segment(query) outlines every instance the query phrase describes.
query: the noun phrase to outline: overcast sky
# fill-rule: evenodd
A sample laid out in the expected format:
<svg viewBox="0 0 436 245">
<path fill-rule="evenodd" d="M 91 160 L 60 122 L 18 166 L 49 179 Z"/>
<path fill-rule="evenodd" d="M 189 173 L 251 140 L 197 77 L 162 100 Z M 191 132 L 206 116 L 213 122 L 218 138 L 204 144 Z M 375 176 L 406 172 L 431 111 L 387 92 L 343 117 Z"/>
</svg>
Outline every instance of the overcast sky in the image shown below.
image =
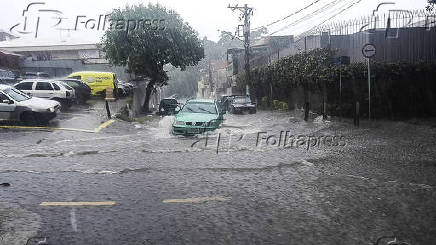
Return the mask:
<svg viewBox="0 0 436 245">
<path fill-rule="evenodd" d="M 22 23 L 13 30 L 22 30 L 24 21 L 23 11 L 31 2 L 42 2 L 46 4 L 32 7 L 26 14 L 28 21 L 27 30 L 31 30 L 36 24 L 36 19 L 40 15 L 40 29 L 37 34 L 39 38 L 59 39 L 68 37 L 96 41 L 104 32 L 93 30 L 62 31 L 49 27 L 57 22 L 56 16 L 62 16 L 63 22 L 57 27 L 68 28 L 74 28 L 77 15 L 85 15 L 85 19 L 98 19 L 99 14 L 105 14 L 114 8 L 122 7 L 128 4 L 149 3 L 147 2 L 158 3 L 176 11 L 195 29 L 199 32 L 201 38 L 205 36 L 216 41 L 219 34 L 218 29 L 234 32 L 236 27 L 239 23 L 238 12 L 233 12 L 227 8 L 228 4 L 241 6 L 245 3 L 254 8 L 254 13 L 251 19 L 251 28 L 265 25 L 290 14 L 317 0 L 300 0 L 296 1 L 284 0 L 279 1 L 273 0 L 226 0 L 156 0 L 150 1 L 128 0 L 39 0 L 32 1 L 25 0 L 0 0 L 1 4 L 0 13 L 0 29 L 8 30 L 16 24 Z M 396 4 L 382 7 L 381 12 L 391 9 L 411 10 L 422 9 L 426 6 L 426 0 L 390 0 L 386 1 L 376 0 L 342 0 L 318 0 L 314 5 L 294 16 L 269 27 L 270 33 L 278 30 L 292 23 L 297 22 L 310 13 L 319 11 L 319 13 L 295 26 L 276 33 L 276 35 L 282 35 L 297 34 L 329 18 L 353 3 L 358 2 L 353 7 L 334 18 L 335 21 L 344 20 L 370 15 L 380 2 L 392 2 Z M 60 10 L 62 14 L 50 12 L 40 12 L 40 9 Z M 333 1 L 332 8 L 323 8 L 324 12 L 319 10 Z"/>
</svg>

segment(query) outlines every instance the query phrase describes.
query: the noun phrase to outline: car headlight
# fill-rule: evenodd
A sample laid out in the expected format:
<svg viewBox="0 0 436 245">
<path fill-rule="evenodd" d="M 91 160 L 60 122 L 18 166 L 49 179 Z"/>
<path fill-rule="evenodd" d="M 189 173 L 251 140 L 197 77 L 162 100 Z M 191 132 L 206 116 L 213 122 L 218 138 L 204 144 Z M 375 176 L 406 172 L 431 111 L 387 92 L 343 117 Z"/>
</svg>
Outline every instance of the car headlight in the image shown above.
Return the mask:
<svg viewBox="0 0 436 245">
<path fill-rule="evenodd" d="M 55 112 L 55 108 L 53 107 L 52 107 L 48 109 L 48 111 L 53 112 Z"/>
<path fill-rule="evenodd" d="M 175 121 L 175 125 L 185 125 L 185 122 L 183 121 Z"/>
</svg>

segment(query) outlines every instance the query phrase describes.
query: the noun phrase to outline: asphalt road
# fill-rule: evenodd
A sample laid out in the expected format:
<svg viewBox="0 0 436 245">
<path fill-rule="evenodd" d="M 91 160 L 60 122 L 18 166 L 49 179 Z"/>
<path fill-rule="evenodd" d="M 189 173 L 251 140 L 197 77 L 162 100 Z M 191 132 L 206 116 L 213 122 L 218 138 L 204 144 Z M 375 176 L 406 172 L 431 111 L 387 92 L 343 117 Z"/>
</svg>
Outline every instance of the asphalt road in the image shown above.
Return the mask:
<svg viewBox="0 0 436 245">
<path fill-rule="evenodd" d="M 28 244 L 34 244 L 45 239 L 50 244 L 370 244 L 383 235 L 394 235 L 412 244 L 435 244 L 436 230 L 436 153 L 436 127 L 433 123 L 389 122 L 365 122 L 357 129 L 349 122 L 304 122 L 299 115 L 277 112 L 260 112 L 255 115 L 227 115 L 223 127 L 210 135 L 197 137 L 176 137 L 169 134 L 172 117 L 152 117 L 146 124 L 130 123 L 117 120 L 98 132 L 44 129 L 0 129 L 0 183 L 10 183 L 9 187 L 0 187 L 0 244 L 25 244 L 28 238 L 35 237 Z M 76 128 L 92 131 L 107 120 L 99 110 L 82 108 L 60 116 L 51 126 L 61 128 Z M 301 136 L 300 141 L 283 146 L 286 131 L 288 135 Z M 309 135 L 313 141 L 307 144 Z"/>
</svg>

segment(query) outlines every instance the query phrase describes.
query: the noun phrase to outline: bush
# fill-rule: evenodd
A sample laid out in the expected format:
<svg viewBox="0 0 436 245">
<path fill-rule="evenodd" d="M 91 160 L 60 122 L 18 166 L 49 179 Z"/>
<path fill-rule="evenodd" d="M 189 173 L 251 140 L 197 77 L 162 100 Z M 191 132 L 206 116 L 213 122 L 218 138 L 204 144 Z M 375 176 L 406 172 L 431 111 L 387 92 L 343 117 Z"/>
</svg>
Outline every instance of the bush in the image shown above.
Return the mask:
<svg viewBox="0 0 436 245">
<path fill-rule="evenodd" d="M 280 101 L 276 100 L 273 100 L 273 109 L 276 110 L 280 109 Z"/>
<path fill-rule="evenodd" d="M 279 108 L 282 110 L 288 110 L 288 104 L 285 102 L 280 102 L 279 104 Z"/>
</svg>

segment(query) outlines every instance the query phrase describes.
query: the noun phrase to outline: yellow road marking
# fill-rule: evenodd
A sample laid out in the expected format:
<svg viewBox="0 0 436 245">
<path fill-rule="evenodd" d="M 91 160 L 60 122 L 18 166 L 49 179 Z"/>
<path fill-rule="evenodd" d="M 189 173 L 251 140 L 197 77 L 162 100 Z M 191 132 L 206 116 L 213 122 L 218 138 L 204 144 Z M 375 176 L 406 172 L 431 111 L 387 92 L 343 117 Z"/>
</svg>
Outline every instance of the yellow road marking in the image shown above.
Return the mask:
<svg viewBox="0 0 436 245">
<path fill-rule="evenodd" d="M 197 203 L 209 201 L 230 201 L 231 199 L 231 197 L 198 197 L 200 198 L 196 198 L 178 199 L 169 199 L 163 200 L 163 203 Z"/>
<path fill-rule="evenodd" d="M 0 126 L 0 128 L 20 129 L 37 129 L 54 130 L 58 130 L 75 131 L 91 133 L 95 133 L 95 130 L 78 129 L 74 128 L 63 128 L 49 127 L 45 127 L 27 126 Z"/>
<path fill-rule="evenodd" d="M 93 130 L 82 129 L 74 128 L 62 128 L 52 127 L 32 126 L 14 126 L 0 125 L 0 128 L 17 129 L 29 129 L 48 130 L 58 130 L 73 131 L 91 133 L 97 133 L 99 132 L 110 125 L 116 121 L 112 119 L 110 120 L 105 122 L 98 127 Z"/>
<path fill-rule="evenodd" d="M 115 205 L 115 202 L 113 201 L 107 201 L 103 202 L 43 202 L 39 205 L 42 206 L 108 206 Z"/>
<path fill-rule="evenodd" d="M 96 131 L 94 132 L 99 132 L 103 129 L 107 127 L 116 121 L 112 119 L 102 124 L 94 130 Z"/>
</svg>

